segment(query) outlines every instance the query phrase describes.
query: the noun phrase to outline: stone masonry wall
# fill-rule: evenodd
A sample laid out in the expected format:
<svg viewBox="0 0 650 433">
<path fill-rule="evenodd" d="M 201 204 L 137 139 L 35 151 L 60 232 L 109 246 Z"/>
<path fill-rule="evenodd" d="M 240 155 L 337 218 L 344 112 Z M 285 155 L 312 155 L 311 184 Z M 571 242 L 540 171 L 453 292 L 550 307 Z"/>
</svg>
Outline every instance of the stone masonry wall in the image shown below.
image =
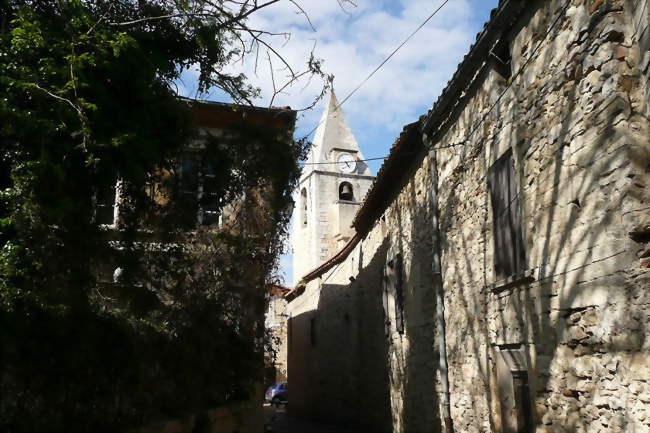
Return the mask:
<svg viewBox="0 0 650 433">
<path fill-rule="evenodd" d="M 505 78 L 486 64 L 465 94 L 450 124 L 431 144 L 436 147 L 463 141 L 474 131 L 466 145 L 439 150 L 415 161 L 415 171 L 374 228 L 345 262 L 319 280 L 308 283 L 305 293 L 288 305 L 292 317 L 317 317 L 317 342 L 328 354 L 306 344 L 304 320 L 301 339 L 292 339 L 288 374 L 294 391 L 299 385 L 302 406 L 315 404 L 315 382 L 339 373 L 356 384 L 348 390 L 358 399 L 388 400 L 390 421 L 393 432 L 441 431 L 441 395 L 434 295 L 431 272 L 431 216 L 429 206 L 432 156 L 437 158 L 445 312 L 452 416 L 456 432 L 507 432 L 512 413 L 505 411 L 503 369 L 512 368 L 505 355 L 516 352 L 518 367 L 527 373 L 534 432 L 650 432 L 650 162 L 647 45 L 641 44 L 643 20 L 647 23 L 647 2 L 615 0 L 529 1 L 523 16 L 507 37 L 514 72 L 526 65 L 519 77 Z M 492 213 L 487 180 L 488 169 L 507 149 L 512 149 L 521 207 L 527 273 L 509 286 L 495 277 Z M 404 256 L 405 332 L 384 334 L 383 314 L 376 314 L 377 298 L 381 296 L 381 268 L 396 251 Z M 387 387 L 375 387 L 369 397 L 355 391 L 379 377 L 382 363 L 386 366 Z M 347 327 L 327 315 L 352 310 Z M 351 404 L 347 411 L 362 417 L 373 409 Z M 319 395 L 331 395 L 336 390 L 320 382 Z M 543 39 L 559 15 L 551 37 Z M 510 85 L 509 89 L 490 112 L 492 106 Z"/>
<path fill-rule="evenodd" d="M 573 1 L 558 25 L 534 57 L 465 147 L 439 151 L 443 263 L 452 412 L 457 431 L 500 431 L 504 423 L 496 368 L 503 350 L 522 349 L 530 383 L 533 416 L 538 432 L 623 431 L 650 432 L 647 397 L 649 356 L 648 331 L 650 324 L 649 272 L 641 268 L 637 255 L 642 247 L 628 233 L 643 229 L 648 206 L 648 124 L 644 96 L 645 86 L 638 65 L 640 54 L 628 13 L 633 3 Z M 492 216 L 487 181 L 487 169 L 510 147 L 513 151 L 521 205 L 526 260 L 535 281 L 500 290 L 494 274 Z M 521 69 L 566 2 L 548 0 L 531 7 L 509 39 L 514 71 Z M 508 85 L 507 79 L 489 69 L 456 121 L 436 143 L 441 145 L 462 140 Z"/>
<path fill-rule="evenodd" d="M 321 278 L 308 284 L 304 293 L 288 304 L 289 320 L 289 342 L 288 371 L 291 393 L 291 402 L 288 408 L 290 415 L 334 424 L 347 425 L 378 433 L 391 431 L 390 410 L 388 395 L 387 345 L 383 329 L 383 314 L 381 304 L 380 275 L 384 255 L 375 251 L 386 251 L 380 232 L 368 238 L 369 252 L 359 247 L 345 262 Z M 349 280 L 353 275 L 359 283 Z M 363 257 L 376 257 L 374 261 Z"/>
</svg>

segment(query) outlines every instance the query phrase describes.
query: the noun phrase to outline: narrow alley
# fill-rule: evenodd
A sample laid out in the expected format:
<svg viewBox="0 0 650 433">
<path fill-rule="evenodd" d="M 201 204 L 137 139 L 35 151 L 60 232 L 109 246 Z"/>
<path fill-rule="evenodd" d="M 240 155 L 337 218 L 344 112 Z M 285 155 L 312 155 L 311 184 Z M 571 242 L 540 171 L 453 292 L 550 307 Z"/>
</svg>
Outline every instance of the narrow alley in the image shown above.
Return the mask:
<svg viewBox="0 0 650 433">
<path fill-rule="evenodd" d="M 265 429 L 265 433 L 358 433 L 358 431 L 344 428 L 339 426 L 335 426 L 316 423 L 289 417 L 285 405 L 276 406 L 269 404 L 264 404 Z"/>
</svg>

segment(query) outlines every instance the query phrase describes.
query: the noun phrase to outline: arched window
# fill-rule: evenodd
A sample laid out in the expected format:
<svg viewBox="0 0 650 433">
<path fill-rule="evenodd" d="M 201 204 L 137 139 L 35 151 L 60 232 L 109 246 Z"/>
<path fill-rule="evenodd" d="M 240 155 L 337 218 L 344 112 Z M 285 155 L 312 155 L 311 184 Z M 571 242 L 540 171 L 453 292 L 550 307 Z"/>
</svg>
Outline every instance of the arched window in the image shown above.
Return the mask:
<svg viewBox="0 0 650 433">
<path fill-rule="evenodd" d="M 307 213 L 308 209 L 307 192 L 305 188 L 304 187 L 301 191 L 301 204 L 302 220 L 302 224 L 303 226 L 307 226 Z"/>
<path fill-rule="evenodd" d="M 339 200 L 350 201 L 354 201 L 354 196 L 353 189 L 352 185 L 348 182 L 342 182 L 339 187 Z"/>
</svg>

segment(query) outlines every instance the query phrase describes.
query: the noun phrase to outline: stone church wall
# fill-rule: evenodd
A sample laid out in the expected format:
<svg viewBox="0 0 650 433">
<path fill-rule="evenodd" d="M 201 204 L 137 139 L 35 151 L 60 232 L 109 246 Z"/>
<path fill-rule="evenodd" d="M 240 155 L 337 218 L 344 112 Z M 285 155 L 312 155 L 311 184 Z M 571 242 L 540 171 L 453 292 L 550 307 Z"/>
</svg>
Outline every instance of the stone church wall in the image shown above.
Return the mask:
<svg viewBox="0 0 650 433">
<path fill-rule="evenodd" d="M 647 80 L 647 32 L 647 1 L 573 1 L 534 58 L 529 58 L 566 4 L 565 0 L 532 1 L 507 39 L 514 72 L 526 64 L 522 75 L 508 79 L 487 65 L 476 77 L 447 128 L 430 143 L 437 147 L 461 142 L 475 129 L 468 143 L 414 158 L 415 170 L 375 227 L 343 263 L 322 278 L 309 283 L 304 293 L 289 304 L 294 332 L 289 355 L 289 374 L 294 398 L 302 400 L 289 410 L 317 417 L 314 390 L 324 399 L 334 395 L 340 385 L 346 392 L 346 402 L 336 409 L 347 415 L 340 422 L 356 424 L 369 413 L 383 411 L 377 422 L 388 418 L 394 432 L 442 431 L 441 392 L 435 300 L 431 272 L 431 214 L 430 205 L 432 154 L 437 158 L 444 300 L 452 418 L 456 432 L 510 432 L 518 422 L 512 399 L 530 400 L 530 412 L 535 432 L 650 432 L 650 155 Z M 514 281 L 499 281 L 494 272 L 493 218 L 487 179 L 488 170 L 507 149 L 512 149 L 518 188 L 527 271 Z M 404 333 L 391 326 L 387 336 L 381 304 L 382 268 L 397 252 L 403 256 Z M 524 394 L 512 395 L 516 372 L 528 379 Z M 316 322 L 316 345 L 309 345 L 309 319 Z M 491 112 L 490 108 L 511 82 L 512 86 Z"/>
</svg>

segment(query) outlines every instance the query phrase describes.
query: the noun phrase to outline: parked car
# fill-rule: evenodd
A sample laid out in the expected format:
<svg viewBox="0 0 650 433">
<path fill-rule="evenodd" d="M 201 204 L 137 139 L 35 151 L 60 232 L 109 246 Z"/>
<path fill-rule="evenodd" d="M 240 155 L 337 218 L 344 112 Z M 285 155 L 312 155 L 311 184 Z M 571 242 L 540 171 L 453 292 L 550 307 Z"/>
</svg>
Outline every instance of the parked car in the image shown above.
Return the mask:
<svg viewBox="0 0 650 433">
<path fill-rule="evenodd" d="M 265 401 L 269 402 L 276 405 L 281 404 L 286 404 L 288 401 L 288 382 L 278 382 L 267 389 L 265 396 Z"/>
</svg>

